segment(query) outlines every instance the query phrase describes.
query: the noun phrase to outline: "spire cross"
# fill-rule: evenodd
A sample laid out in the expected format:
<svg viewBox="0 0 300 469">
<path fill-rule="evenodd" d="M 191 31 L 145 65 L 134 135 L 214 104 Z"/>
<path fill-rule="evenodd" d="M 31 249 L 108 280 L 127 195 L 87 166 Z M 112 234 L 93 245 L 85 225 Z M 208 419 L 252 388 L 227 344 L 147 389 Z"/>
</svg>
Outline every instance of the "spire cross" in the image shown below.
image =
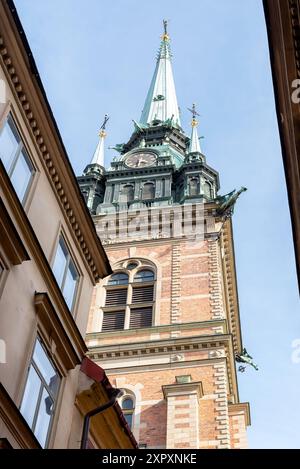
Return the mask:
<svg viewBox="0 0 300 469">
<path fill-rule="evenodd" d="M 102 139 L 103 138 L 106 136 L 106 130 L 105 132 L 106 125 L 109 119 L 109 116 L 106 114 L 105 114 L 103 123 L 102 124 L 100 128 L 99 135 Z"/>
<path fill-rule="evenodd" d="M 167 20 L 163 20 L 164 34 L 163 32 L 162 39 L 163 41 L 167 41 L 169 40 L 169 36 L 167 30 L 168 21 Z"/>
<path fill-rule="evenodd" d="M 193 109 L 188 108 L 188 109 L 192 114 L 192 125 L 193 127 L 198 125 L 198 120 L 197 122 L 196 116 L 200 116 L 200 114 L 196 111 L 196 107 L 195 103 L 193 103 L 192 108 Z"/>
</svg>

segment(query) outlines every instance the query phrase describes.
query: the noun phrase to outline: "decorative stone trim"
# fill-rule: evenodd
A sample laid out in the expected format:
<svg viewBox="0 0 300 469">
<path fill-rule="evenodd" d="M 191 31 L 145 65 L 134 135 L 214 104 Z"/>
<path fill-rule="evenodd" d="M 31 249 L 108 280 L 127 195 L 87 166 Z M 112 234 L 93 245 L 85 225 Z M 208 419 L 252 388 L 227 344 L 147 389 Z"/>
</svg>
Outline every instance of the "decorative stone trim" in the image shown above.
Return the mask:
<svg viewBox="0 0 300 469">
<path fill-rule="evenodd" d="M 213 365 L 214 371 L 214 388 L 217 395 L 215 399 L 215 407 L 216 415 L 215 419 L 216 425 L 215 427 L 216 431 L 216 439 L 219 443 L 217 445 L 218 449 L 230 449 L 230 433 L 229 420 L 227 398 L 227 382 L 226 363 L 224 362 Z"/>
<path fill-rule="evenodd" d="M 180 243 L 172 245 L 172 262 L 171 267 L 172 271 L 171 286 L 171 316 L 170 320 L 171 324 L 180 323 L 181 314 L 180 311 L 181 284 L 181 247 Z M 173 337 L 174 335 L 178 335 L 178 332 L 174 331 Z"/>
<path fill-rule="evenodd" d="M 212 320 L 220 320 L 225 318 L 224 310 L 223 305 L 222 282 L 221 275 L 222 270 L 220 264 L 218 240 L 209 239 L 208 243 L 209 257 L 209 280 L 210 302 L 212 316 Z"/>
<path fill-rule="evenodd" d="M 235 264 L 233 245 L 232 225 L 231 219 L 227 219 L 223 227 L 222 235 L 220 241 L 223 254 L 223 265 L 225 270 L 224 281 L 224 286 L 226 290 L 226 294 L 228 313 L 229 328 L 232 334 L 234 350 L 235 354 L 240 352 L 241 348 L 241 335 L 240 328 L 239 309 L 237 288 Z"/>
</svg>

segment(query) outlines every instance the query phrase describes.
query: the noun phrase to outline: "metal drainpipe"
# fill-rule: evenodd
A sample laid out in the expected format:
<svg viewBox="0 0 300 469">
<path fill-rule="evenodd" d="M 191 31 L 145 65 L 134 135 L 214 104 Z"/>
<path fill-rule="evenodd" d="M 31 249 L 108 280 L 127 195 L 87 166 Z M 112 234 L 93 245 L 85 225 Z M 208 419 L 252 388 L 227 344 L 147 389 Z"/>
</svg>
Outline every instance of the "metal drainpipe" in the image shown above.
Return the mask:
<svg viewBox="0 0 300 469">
<path fill-rule="evenodd" d="M 123 394 L 123 391 L 117 388 L 116 388 L 111 391 L 111 396 L 112 396 L 109 401 L 105 404 L 90 411 L 85 415 L 84 420 L 82 436 L 81 441 L 81 445 L 80 449 L 87 449 L 87 445 L 89 430 L 90 422 L 90 418 L 97 414 L 98 414 L 115 405 L 117 398 Z"/>
</svg>

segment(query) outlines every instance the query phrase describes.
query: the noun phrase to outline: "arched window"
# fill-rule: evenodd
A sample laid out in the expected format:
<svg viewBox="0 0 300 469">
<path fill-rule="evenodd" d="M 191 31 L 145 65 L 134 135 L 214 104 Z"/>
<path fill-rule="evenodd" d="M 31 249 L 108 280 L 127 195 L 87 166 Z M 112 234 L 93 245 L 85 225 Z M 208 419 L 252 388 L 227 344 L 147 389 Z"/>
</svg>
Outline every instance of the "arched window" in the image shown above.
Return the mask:
<svg viewBox="0 0 300 469">
<path fill-rule="evenodd" d="M 210 183 L 206 181 L 204 184 L 203 188 L 204 194 L 207 198 L 211 199 L 211 185 Z"/>
<path fill-rule="evenodd" d="M 133 416 L 135 408 L 135 406 L 134 399 L 130 396 L 127 395 L 123 397 L 121 401 L 121 407 L 125 418 L 130 428 L 131 429 L 132 429 L 133 421 Z"/>
<path fill-rule="evenodd" d="M 153 281 L 154 279 L 154 275 L 153 271 L 147 269 L 144 270 L 140 270 L 134 277 L 134 282 L 146 282 Z"/>
<path fill-rule="evenodd" d="M 123 186 L 121 194 L 121 202 L 129 202 L 134 200 L 134 186 L 131 184 L 125 184 L 127 185 Z"/>
<path fill-rule="evenodd" d="M 154 199 L 155 197 L 155 187 L 154 183 L 150 182 L 146 182 L 143 187 L 142 192 L 142 198 L 143 200 L 150 199 Z"/>
<path fill-rule="evenodd" d="M 129 270 L 112 274 L 107 283 L 106 290 L 105 304 L 103 308 L 103 313 L 102 332 L 112 332 L 126 328 L 133 329 L 151 327 L 153 318 L 154 297 L 155 275 L 153 271 L 149 269 L 144 269 L 138 270 L 139 266 L 138 262 L 130 262 L 127 266 Z"/>
<path fill-rule="evenodd" d="M 111 276 L 108 282 L 108 285 L 124 285 L 128 284 L 129 279 L 127 273 L 118 273 L 111 275 Z"/>
<path fill-rule="evenodd" d="M 195 196 L 199 194 L 199 179 L 194 177 L 190 179 L 189 184 L 189 195 L 191 196 Z"/>
</svg>

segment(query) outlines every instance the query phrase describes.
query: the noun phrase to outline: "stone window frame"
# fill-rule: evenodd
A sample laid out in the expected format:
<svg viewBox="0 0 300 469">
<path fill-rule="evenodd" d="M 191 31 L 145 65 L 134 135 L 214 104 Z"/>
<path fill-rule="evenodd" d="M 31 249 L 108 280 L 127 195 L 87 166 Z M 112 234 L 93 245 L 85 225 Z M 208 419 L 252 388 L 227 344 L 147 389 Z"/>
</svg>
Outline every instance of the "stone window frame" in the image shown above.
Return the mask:
<svg viewBox="0 0 300 469">
<path fill-rule="evenodd" d="M 122 392 L 123 390 L 123 394 L 118 400 L 118 402 L 122 411 L 132 433 L 135 427 L 136 401 L 136 396 L 133 391 L 130 390 L 126 388 L 121 388 Z M 132 409 L 123 409 L 123 402 L 127 399 L 128 399 L 132 400 L 133 404 L 133 405 Z M 130 426 L 125 416 L 127 415 L 132 415 L 131 424 Z"/>
<path fill-rule="evenodd" d="M 103 292 L 100 312 L 99 331 L 102 331 L 103 317 L 105 312 L 111 312 L 124 310 L 125 312 L 124 328 L 113 331 L 107 331 L 102 333 L 117 333 L 121 331 L 135 330 L 129 327 L 130 321 L 130 312 L 132 307 L 136 307 L 141 308 L 149 306 L 151 302 L 139 303 L 131 303 L 132 295 L 132 290 L 134 285 L 153 285 L 153 299 L 151 303 L 152 307 L 152 325 L 146 327 L 152 327 L 157 324 L 158 298 L 158 277 L 157 266 L 151 261 L 136 257 L 138 258 L 130 258 L 118 262 L 113 269 L 113 274 L 120 273 L 126 273 L 128 276 L 128 284 L 124 285 L 110 286 L 109 283 L 110 276 L 105 279 L 103 285 Z M 106 292 L 108 289 L 121 288 L 128 287 L 126 304 L 115 306 L 105 306 Z M 152 282 L 134 282 L 135 275 L 142 270 L 151 270 L 154 275 Z M 127 269 L 127 265 L 133 264 L 131 263 L 135 263 L 138 265 L 133 269 Z"/>
</svg>

